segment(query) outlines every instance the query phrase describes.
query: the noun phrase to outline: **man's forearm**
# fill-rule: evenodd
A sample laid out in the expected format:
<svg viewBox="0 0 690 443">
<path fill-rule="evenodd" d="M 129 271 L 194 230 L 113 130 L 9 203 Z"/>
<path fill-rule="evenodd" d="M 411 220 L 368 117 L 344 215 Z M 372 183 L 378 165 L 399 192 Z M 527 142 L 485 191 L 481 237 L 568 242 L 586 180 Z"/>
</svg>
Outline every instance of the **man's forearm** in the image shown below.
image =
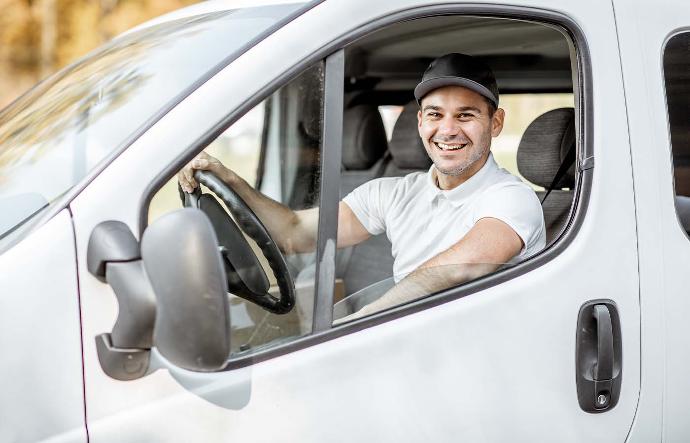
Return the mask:
<svg viewBox="0 0 690 443">
<path fill-rule="evenodd" d="M 315 249 L 317 232 L 315 227 L 303 221 L 310 219 L 308 211 L 317 211 L 317 209 L 300 211 L 294 211 L 288 207 L 268 197 L 256 190 L 243 179 L 229 169 L 221 178 L 242 198 L 262 222 L 281 249 L 286 253 L 309 252 Z"/>
<path fill-rule="evenodd" d="M 483 276 L 494 271 L 519 253 L 524 244 L 521 238 L 510 226 L 498 219 L 488 217 L 480 219 L 466 235 L 451 247 L 429 259 L 380 298 L 357 312 L 338 321 L 350 320 L 393 307 Z"/>
<path fill-rule="evenodd" d="M 462 265 L 447 265 L 438 267 L 420 268 L 414 271 L 398 283 L 380 298 L 366 306 L 356 313 L 345 318 L 342 320 L 351 320 L 400 305 L 480 277 L 497 269 L 499 265 L 491 264 L 464 264 Z"/>
</svg>

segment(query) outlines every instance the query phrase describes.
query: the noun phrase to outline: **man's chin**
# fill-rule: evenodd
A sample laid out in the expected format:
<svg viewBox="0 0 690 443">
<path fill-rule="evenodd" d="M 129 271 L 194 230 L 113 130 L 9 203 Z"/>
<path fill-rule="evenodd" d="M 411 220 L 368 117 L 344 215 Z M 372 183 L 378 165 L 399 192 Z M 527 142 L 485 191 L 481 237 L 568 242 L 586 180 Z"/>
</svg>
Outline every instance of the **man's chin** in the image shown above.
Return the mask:
<svg viewBox="0 0 690 443">
<path fill-rule="evenodd" d="M 447 161 L 451 159 L 436 158 L 432 158 L 432 160 L 438 173 L 448 176 L 456 177 L 465 174 L 470 170 L 474 169 L 476 164 L 478 170 L 480 164 L 483 165 L 488 155 L 488 149 L 484 152 L 487 154 L 472 152 L 469 153 L 469 158 L 459 159 L 454 159 L 454 161 Z"/>
<path fill-rule="evenodd" d="M 430 157 L 437 170 L 448 175 L 456 175 L 467 169 L 473 162 L 471 156 L 472 152 L 463 150 L 459 150 L 447 153 L 434 153 Z"/>
<path fill-rule="evenodd" d="M 441 162 L 434 162 L 435 169 L 439 173 L 448 176 L 454 176 L 452 177 L 463 175 L 461 174 L 467 170 L 468 165 L 456 165 L 452 166 L 439 164 Z"/>
</svg>

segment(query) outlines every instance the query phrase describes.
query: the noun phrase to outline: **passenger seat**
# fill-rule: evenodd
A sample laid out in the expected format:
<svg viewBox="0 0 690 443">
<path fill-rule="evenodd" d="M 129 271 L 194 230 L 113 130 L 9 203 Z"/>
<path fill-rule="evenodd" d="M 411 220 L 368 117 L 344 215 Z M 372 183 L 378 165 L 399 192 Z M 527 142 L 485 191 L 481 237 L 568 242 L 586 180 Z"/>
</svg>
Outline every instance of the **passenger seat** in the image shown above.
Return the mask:
<svg viewBox="0 0 690 443">
<path fill-rule="evenodd" d="M 575 141 L 574 108 L 560 108 L 546 112 L 535 119 L 528 127 L 522 137 L 517 152 L 517 164 L 520 174 L 531 183 L 548 189 L 554 179 L 561 164 L 570 149 L 574 149 Z M 546 240 L 547 246 L 561 234 L 568 220 L 574 196 L 575 176 L 573 163 L 542 204 L 544 215 L 546 231 Z M 541 202 L 544 198 L 546 191 L 536 192 Z"/>
</svg>

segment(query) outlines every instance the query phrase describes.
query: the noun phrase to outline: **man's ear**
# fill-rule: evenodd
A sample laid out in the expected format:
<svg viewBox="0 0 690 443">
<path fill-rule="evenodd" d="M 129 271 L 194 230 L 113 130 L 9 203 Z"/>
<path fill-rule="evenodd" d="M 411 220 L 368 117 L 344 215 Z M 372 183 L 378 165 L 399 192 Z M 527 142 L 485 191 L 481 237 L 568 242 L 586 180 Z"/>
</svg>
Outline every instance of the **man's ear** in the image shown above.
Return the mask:
<svg viewBox="0 0 690 443">
<path fill-rule="evenodd" d="M 503 126 L 504 122 L 505 112 L 502 108 L 498 108 L 494 113 L 492 117 L 491 128 L 491 133 L 492 137 L 497 137 L 501 133 Z"/>
<path fill-rule="evenodd" d="M 417 114 L 418 124 L 418 134 L 422 139 L 423 141 L 424 137 L 422 133 L 422 114 L 421 109 L 420 109 Z"/>
</svg>

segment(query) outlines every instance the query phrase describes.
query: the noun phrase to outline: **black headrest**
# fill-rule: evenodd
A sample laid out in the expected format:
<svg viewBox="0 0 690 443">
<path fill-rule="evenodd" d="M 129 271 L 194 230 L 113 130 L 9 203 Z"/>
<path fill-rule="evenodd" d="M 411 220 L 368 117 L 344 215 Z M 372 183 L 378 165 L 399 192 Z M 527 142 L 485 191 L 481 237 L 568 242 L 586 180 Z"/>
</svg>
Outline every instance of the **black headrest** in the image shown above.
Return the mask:
<svg viewBox="0 0 690 443">
<path fill-rule="evenodd" d="M 358 170 L 369 169 L 379 159 L 383 156 L 388 146 L 385 130 L 381 116 L 376 106 L 363 104 L 346 109 L 344 113 L 343 130 L 342 163 L 347 170 Z"/>
<path fill-rule="evenodd" d="M 404 106 L 403 110 L 397 120 L 394 127 L 391 140 L 389 145 L 392 161 L 399 169 L 406 169 L 425 170 L 431 166 L 431 161 L 427 154 L 418 132 L 418 127 L 417 114 L 419 107 L 415 100 Z"/>
<path fill-rule="evenodd" d="M 528 127 L 522 137 L 517 152 L 517 164 L 520 174 L 532 183 L 546 188 L 550 186 L 563 160 L 575 142 L 575 124 L 573 108 L 560 108 L 546 112 L 535 119 Z M 554 189 L 568 188 L 573 189 L 575 180 L 573 164 L 556 185 Z"/>
</svg>

